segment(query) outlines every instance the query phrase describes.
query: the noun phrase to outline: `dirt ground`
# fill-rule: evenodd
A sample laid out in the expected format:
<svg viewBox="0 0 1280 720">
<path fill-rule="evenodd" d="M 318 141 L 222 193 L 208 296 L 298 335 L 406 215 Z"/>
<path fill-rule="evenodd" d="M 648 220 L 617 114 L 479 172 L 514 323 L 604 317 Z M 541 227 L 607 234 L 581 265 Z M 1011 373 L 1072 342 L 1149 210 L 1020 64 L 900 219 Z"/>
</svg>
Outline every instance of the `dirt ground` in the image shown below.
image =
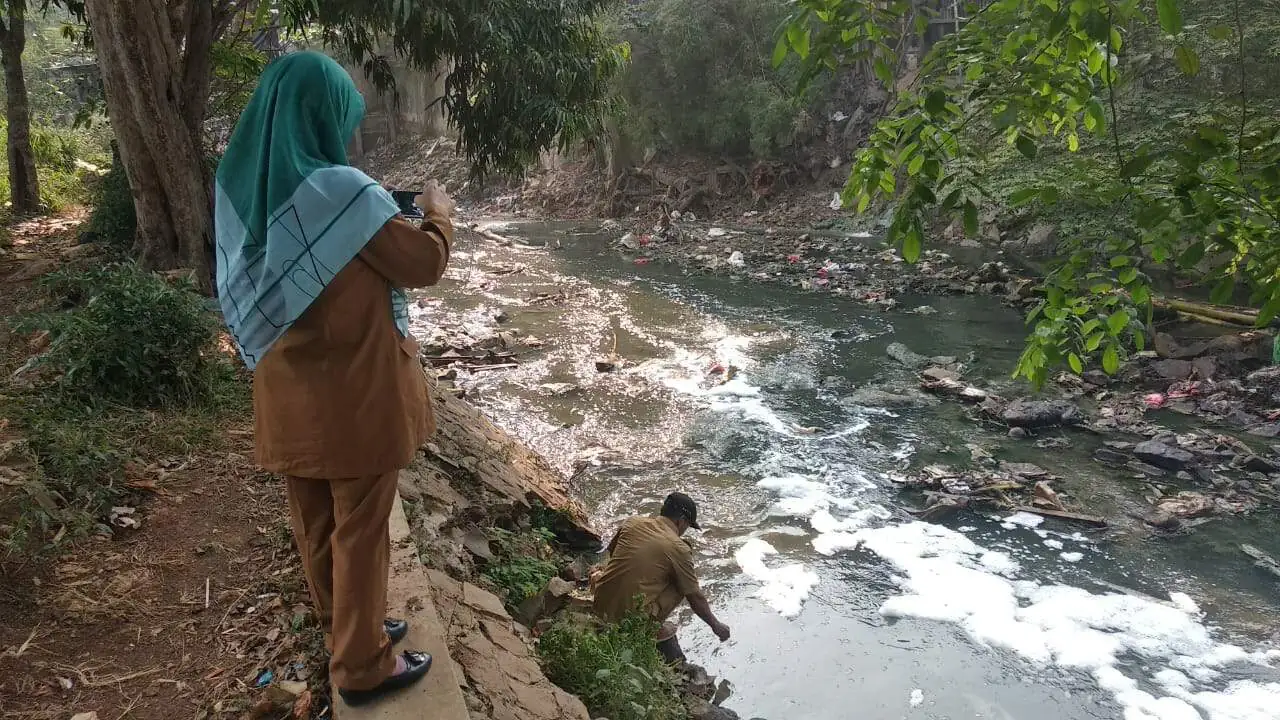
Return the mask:
<svg viewBox="0 0 1280 720">
<path fill-rule="evenodd" d="M 309 612 L 305 587 L 289 530 L 280 481 L 253 468 L 251 417 L 223 428 L 224 437 L 214 447 L 178 457 L 135 457 L 128 483 L 136 495 L 138 528 L 117 530 L 113 537 L 95 536 L 45 559 L 0 554 L 0 718 L 19 720 L 174 720 L 184 718 L 328 718 L 327 679 L 321 636 Z M 30 346 L 9 330 L 7 321 L 30 305 L 33 277 L 92 253 L 75 244 L 81 214 L 18 225 L 12 230 L 13 244 L 0 252 L 0 337 L 3 377 L 7 378 Z M 26 469 L 13 459 L 0 472 L 0 508 L 9 507 Z M 0 416 L 0 445 L 17 438 L 13 424 Z"/>
</svg>

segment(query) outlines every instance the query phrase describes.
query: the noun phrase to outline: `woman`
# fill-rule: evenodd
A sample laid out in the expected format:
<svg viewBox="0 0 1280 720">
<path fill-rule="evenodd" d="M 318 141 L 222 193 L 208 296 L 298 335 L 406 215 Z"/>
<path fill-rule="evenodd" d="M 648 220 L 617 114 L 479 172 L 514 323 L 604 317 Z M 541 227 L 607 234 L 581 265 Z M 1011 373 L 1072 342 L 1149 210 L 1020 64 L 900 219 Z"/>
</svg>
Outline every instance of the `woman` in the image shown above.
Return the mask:
<svg viewBox="0 0 1280 720">
<path fill-rule="evenodd" d="M 224 317 L 253 376 L 257 460 L 265 469 L 285 476 L 292 525 L 315 608 L 331 646 L 330 677 L 348 705 L 362 704 L 425 677 L 432 658 L 416 651 L 394 654 L 391 646 L 408 632 L 406 623 L 384 619 L 389 559 L 388 523 L 400 471 L 435 429 L 415 341 L 408 334 L 404 288 L 429 286 L 439 281 L 447 264 L 453 232 L 449 217 L 454 205 L 434 183 L 419 198 L 427 216 L 420 228 L 402 219 L 391 196 L 372 179 L 347 164 L 345 149 L 364 115 L 364 102 L 348 74 L 334 60 L 313 51 L 284 55 L 268 67 L 235 130 L 216 174 L 216 282 Z"/>
</svg>

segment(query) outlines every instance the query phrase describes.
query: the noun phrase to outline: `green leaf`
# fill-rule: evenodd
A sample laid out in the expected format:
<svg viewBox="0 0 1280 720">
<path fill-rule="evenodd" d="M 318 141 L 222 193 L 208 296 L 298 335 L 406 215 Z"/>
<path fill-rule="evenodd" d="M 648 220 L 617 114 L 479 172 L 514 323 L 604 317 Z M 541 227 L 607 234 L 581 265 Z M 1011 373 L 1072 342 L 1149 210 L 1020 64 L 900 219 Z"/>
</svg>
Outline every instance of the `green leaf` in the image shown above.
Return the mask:
<svg viewBox="0 0 1280 720">
<path fill-rule="evenodd" d="M 1186 45 L 1179 45 L 1175 50 L 1174 55 L 1175 63 L 1184 74 L 1189 77 L 1195 77 L 1200 72 L 1200 61 L 1198 56 L 1195 51 Z"/>
<path fill-rule="evenodd" d="M 810 51 L 810 43 L 811 35 L 809 29 L 798 23 L 790 25 L 787 29 L 786 36 L 789 44 L 801 59 L 806 59 Z"/>
<path fill-rule="evenodd" d="M 1122 284 L 1127 285 L 1137 279 L 1138 273 L 1137 268 L 1129 267 L 1124 270 L 1119 274 L 1118 279 Z"/>
<path fill-rule="evenodd" d="M 1087 62 L 1087 66 L 1089 73 L 1094 75 L 1098 74 L 1101 70 L 1105 61 L 1105 57 L 1103 53 L 1095 51 L 1090 54 Z"/>
<path fill-rule="evenodd" d="M 1085 109 L 1086 113 L 1085 120 L 1086 127 L 1092 131 L 1099 134 L 1105 131 L 1107 124 L 1107 119 L 1106 112 L 1098 98 L 1094 97 L 1088 101 Z"/>
<path fill-rule="evenodd" d="M 1032 188 L 1024 188 L 1011 194 L 1008 201 L 1011 207 L 1019 207 L 1028 203 L 1032 200 L 1039 196 L 1040 192 L 1038 188 L 1030 187 Z"/>
<path fill-rule="evenodd" d="M 1067 138 L 1068 144 L 1068 149 L 1072 152 L 1077 152 L 1079 149 L 1079 139 L 1077 134 L 1073 132 L 1069 134 Z"/>
<path fill-rule="evenodd" d="M 934 89 L 926 96 L 924 108 L 930 115 L 937 115 L 943 112 L 945 109 L 947 97 L 944 91 L 940 89 Z"/>
<path fill-rule="evenodd" d="M 972 237 L 977 235 L 979 231 L 978 210 L 975 204 L 970 200 L 966 200 L 963 211 L 963 224 L 966 235 Z"/>
<path fill-rule="evenodd" d="M 1035 159 L 1038 149 L 1035 141 L 1029 136 L 1020 132 L 1015 141 L 1015 145 L 1020 153 L 1029 159 Z"/>
<path fill-rule="evenodd" d="M 874 73 L 877 78 L 887 86 L 893 85 L 894 79 L 894 75 L 893 71 L 888 64 L 883 58 L 877 58 L 874 63 Z"/>
<path fill-rule="evenodd" d="M 914 263 L 919 259 L 922 246 L 922 234 L 918 229 L 914 228 L 906 234 L 903 240 L 903 257 L 909 263 Z"/>
<path fill-rule="evenodd" d="M 1198 264 L 1204 256 L 1206 251 L 1205 245 L 1203 241 L 1198 241 L 1187 247 L 1182 253 L 1178 259 L 1178 265 L 1184 268 L 1191 268 Z"/>
<path fill-rule="evenodd" d="M 1072 370 L 1077 374 L 1083 373 L 1083 364 L 1080 358 L 1076 353 L 1073 352 L 1068 355 L 1068 363 Z"/>
<path fill-rule="evenodd" d="M 1119 359 L 1118 352 L 1115 346 L 1111 344 L 1104 352 L 1102 359 L 1103 370 L 1110 375 L 1117 372 L 1120 364 Z"/>
<path fill-rule="evenodd" d="M 1127 256 L 1123 255 L 1119 255 L 1111 258 L 1109 264 L 1111 268 L 1121 268 L 1130 265 L 1132 259 Z"/>
<path fill-rule="evenodd" d="M 1057 203 L 1060 197 L 1058 189 L 1052 186 L 1046 186 L 1041 188 L 1039 194 L 1041 202 L 1047 205 L 1053 205 Z"/>
<path fill-rule="evenodd" d="M 775 69 L 780 67 L 787 57 L 789 49 L 788 40 L 785 35 L 780 37 L 775 45 L 772 56 L 772 64 Z"/>
<path fill-rule="evenodd" d="M 1183 22 L 1180 10 L 1178 6 L 1178 0 L 1157 0 L 1157 10 L 1160 24 L 1165 33 L 1175 35 L 1181 32 L 1183 28 Z"/>
<path fill-rule="evenodd" d="M 1128 325 L 1130 321 L 1130 315 L 1125 311 L 1121 310 L 1114 313 L 1107 318 L 1106 323 L 1108 329 L 1112 335 L 1119 335 Z"/>
<path fill-rule="evenodd" d="M 1133 178 L 1139 176 L 1149 168 L 1156 159 L 1156 155 L 1143 153 L 1130 159 L 1121 166 L 1120 171 L 1121 178 Z"/>
<path fill-rule="evenodd" d="M 1231 298 L 1234 293 L 1235 287 L 1235 281 L 1233 277 L 1228 276 L 1219 281 L 1212 290 L 1210 296 L 1210 301 L 1215 304 L 1221 304 L 1226 302 Z"/>
<path fill-rule="evenodd" d="M 1096 351 L 1105 337 L 1105 333 L 1101 332 L 1098 332 L 1087 338 L 1085 347 L 1088 352 L 1092 352 Z"/>
<path fill-rule="evenodd" d="M 926 160 L 924 154 L 918 154 L 913 157 L 908 166 L 908 174 L 911 176 L 916 176 Z"/>
<path fill-rule="evenodd" d="M 1131 291 L 1131 298 L 1134 304 L 1138 306 L 1146 306 L 1150 301 L 1150 292 L 1148 286 L 1144 285 L 1140 285 Z"/>
</svg>

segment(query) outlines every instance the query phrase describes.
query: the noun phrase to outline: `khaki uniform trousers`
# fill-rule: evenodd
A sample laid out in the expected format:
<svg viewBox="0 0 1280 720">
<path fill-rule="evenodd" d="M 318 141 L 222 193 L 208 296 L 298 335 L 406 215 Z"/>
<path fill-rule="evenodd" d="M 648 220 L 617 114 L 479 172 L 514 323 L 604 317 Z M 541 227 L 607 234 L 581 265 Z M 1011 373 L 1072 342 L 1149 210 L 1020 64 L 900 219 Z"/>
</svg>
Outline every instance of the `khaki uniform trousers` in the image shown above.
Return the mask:
<svg viewBox="0 0 1280 720">
<path fill-rule="evenodd" d="M 389 518 L 397 488 L 398 470 L 381 475 L 350 479 L 330 480 L 289 477 L 285 478 L 292 525 L 312 600 L 327 639 L 331 637 L 330 679 L 337 687 L 348 690 L 372 690 L 395 671 L 395 657 L 384 626 L 390 553 Z"/>
</svg>

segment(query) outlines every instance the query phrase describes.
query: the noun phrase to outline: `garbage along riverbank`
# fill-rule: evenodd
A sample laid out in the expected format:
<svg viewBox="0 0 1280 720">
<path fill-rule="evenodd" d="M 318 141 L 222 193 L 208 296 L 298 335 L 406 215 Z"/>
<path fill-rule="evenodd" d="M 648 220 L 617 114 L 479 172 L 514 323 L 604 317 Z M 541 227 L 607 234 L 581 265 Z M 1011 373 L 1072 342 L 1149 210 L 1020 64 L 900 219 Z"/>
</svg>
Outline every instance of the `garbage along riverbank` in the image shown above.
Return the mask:
<svg viewBox="0 0 1280 720">
<path fill-rule="evenodd" d="M 1276 580 L 1243 547 L 1276 557 L 1274 516 L 1264 503 L 1240 513 L 1183 517 L 1173 532 L 1145 521 L 1165 499 L 1214 486 L 1196 468 L 1233 483 L 1217 492 L 1227 503 L 1242 488 L 1232 460 L 1209 452 L 1219 430 L 1146 403 L 1157 390 L 1169 404 L 1185 400 L 1173 384 L 1064 385 L 1040 397 L 1007 380 L 1024 332 L 1019 316 L 991 295 L 902 295 L 893 309 L 726 276 L 692 273 L 670 262 L 637 263 L 629 249 L 610 246 L 621 234 L 582 224 L 485 225 L 486 236 L 464 235 L 445 285 L 420 299 L 413 316 L 429 362 L 441 379 L 564 471 L 603 536 L 626 515 L 652 511 L 670 489 L 691 492 L 708 515 L 696 555 L 714 604 L 736 633 L 724 646 L 686 615 L 682 641 L 696 662 L 733 682 L 732 707 L 745 716 L 834 718 L 853 701 L 872 719 L 915 713 L 1020 717 L 1050 706 L 1058 717 L 1263 718 L 1279 693 L 1273 623 Z M 1017 484 L 927 521 L 912 516 L 932 506 L 926 492 L 962 496 L 1005 481 Z M 1215 356 L 1220 368 L 1240 359 L 1242 388 L 1250 388 L 1251 343 Z M 1151 442 L 1196 456 L 1186 469 L 1161 468 Z M 1269 458 L 1267 443 L 1245 440 L 1255 456 Z M 1262 395 L 1244 411 L 1266 420 Z M 1139 461 L 1167 474 L 1137 477 Z M 1166 357 L 1134 363 L 1144 374 Z M 986 395 L 976 403 L 965 397 L 967 387 Z M 1096 526 L 1070 515 L 1103 519 Z"/>
</svg>

